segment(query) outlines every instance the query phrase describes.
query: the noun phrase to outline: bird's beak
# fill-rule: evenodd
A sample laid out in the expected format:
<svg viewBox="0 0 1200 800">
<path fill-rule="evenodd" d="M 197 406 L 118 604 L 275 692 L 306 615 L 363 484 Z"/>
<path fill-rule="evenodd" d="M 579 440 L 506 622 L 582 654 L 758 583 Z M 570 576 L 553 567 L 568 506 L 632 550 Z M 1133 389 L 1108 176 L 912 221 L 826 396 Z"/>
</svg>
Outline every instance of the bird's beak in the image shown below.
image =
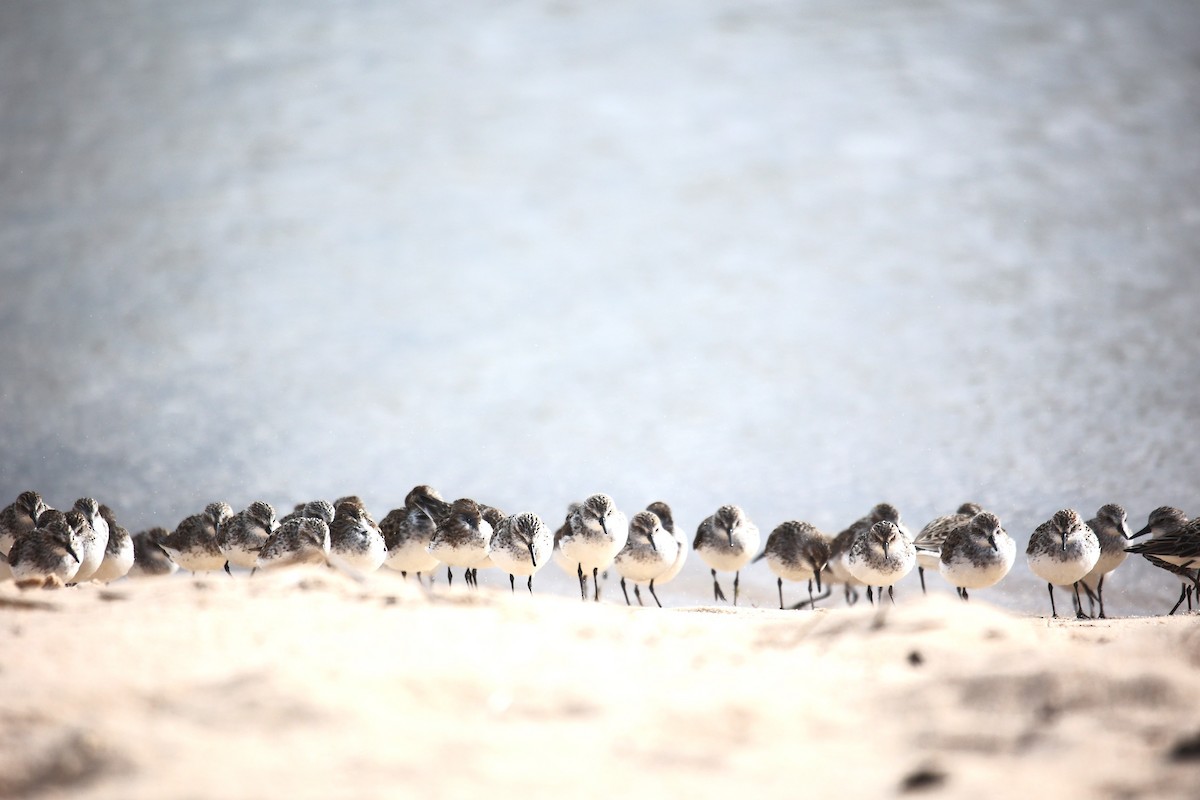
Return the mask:
<svg viewBox="0 0 1200 800">
<path fill-rule="evenodd" d="M 1068 535 L 1067 531 L 1061 531 L 1062 543 L 1062 550 L 1064 553 L 1067 549 L 1067 543 Z"/>
<path fill-rule="evenodd" d="M 996 533 L 991 533 L 988 540 L 993 550 L 998 551 L 998 546 L 996 542 Z"/>
<path fill-rule="evenodd" d="M 531 540 L 526 540 L 526 544 L 530 554 L 532 563 L 532 566 L 536 568 L 538 565 L 534 551 L 533 544 Z"/>
<path fill-rule="evenodd" d="M 882 543 L 885 556 L 885 561 L 889 556 L 889 546 L 887 540 Z"/>
<path fill-rule="evenodd" d="M 727 530 L 729 545 L 732 549 L 734 546 L 734 540 L 732 528 L 727 528 Z"/>
<path fill-rule="evenodd" d="M 609 535 L 606 524 L 606 516 L 600 516 L 599 520 L 602 530 L 606 536 Z"/>
<path fill-rule="evenodd" d="M 652 548 L 656 553 L 658 550 L 656 543 L 653 537 L 653 533 L 652 532 L 646 535 Z"/>
<path fill-rule="evenodd" d="M 1127 539 L 1134 539 L 1139 538 L 1152 532 L 1152 526 L 1148 525 L 1136 533 L 1131 535 L 1127 535 Z"/>
<path fill-rule="evenodd" d="M 815 580 L 817 588 L 818 593 L 822 592 L 821 575 L 824 569 L 824 566 L 819 569 L 815 570 Z"/>
<path fill-rule="evenodd" d="M 66 548 L 67 552 L 72 556 L 77 563 L 81 563 L 80 558 L 72 547 L 67 543 Z"/>
</svg>

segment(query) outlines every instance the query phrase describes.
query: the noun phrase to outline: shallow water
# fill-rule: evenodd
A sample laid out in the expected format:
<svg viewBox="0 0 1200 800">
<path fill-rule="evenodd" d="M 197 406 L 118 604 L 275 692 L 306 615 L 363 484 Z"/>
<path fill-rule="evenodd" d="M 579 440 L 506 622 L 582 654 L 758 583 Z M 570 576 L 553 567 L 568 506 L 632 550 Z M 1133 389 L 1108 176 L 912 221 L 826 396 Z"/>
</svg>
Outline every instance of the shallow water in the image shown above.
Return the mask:
<svg viewBox="0 0 1200 800">
<path fill-rule="evenodd" d="M 131 529 L 176 522 L 210 500 L 292 502 L 356 491 L 380 517 L 418 481 L 558 522 L 568 502 L 604 489 L 629 511 L 664 498 L 689 530 L 722 502 L 740 502 L 764 530 L 793 517 L 836 531 L 881 499 L 897 504 L 913 528 L 971 498 L 998 512 L 1019 543 L 1057 508 L 1125 504 L 1137 529 L 1154 506 L 1173 503 L 1196 513 L 1199 324 L 1192 308 L 1200 279 L 1200 10 L 1193 3 L 699 3 L 678 1 L 649 10 L 637 3 L 415 4 L 222 3 L 6 4 L 0 7 L 0 370 L 0 498 L 37 487 L 56 505 L 90 493 L 111 504 Z M 1130 562 L 1110 581 L 1110 612 L 1165 611 L 1176 596 L 1174 579 Z M 1040 613 L 1045 592 L 1019 559 L 1012 576 L 988 598 Z M 710 582 L 697 561 L 661 596 L 673 603 L 702 601 Z M 772 603 L 773 579 L 755 567 L 742 584 L 752 602 Z M 569 593 L 573 580 L 548 573 L 539 585 Z"/>
</svg>

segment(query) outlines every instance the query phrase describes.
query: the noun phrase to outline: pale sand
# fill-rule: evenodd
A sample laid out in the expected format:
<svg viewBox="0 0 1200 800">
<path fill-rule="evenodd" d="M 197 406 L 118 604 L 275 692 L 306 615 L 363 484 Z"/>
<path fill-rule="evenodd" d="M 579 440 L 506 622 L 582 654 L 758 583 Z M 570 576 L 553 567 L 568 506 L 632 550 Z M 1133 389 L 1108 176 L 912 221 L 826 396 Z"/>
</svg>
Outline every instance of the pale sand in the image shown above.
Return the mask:
<svg viewBox="0 0 1200 800">
<path fill-rule="evenodd" d="M 924 772 L 921 796 L 1194 797 L 1200 794 L 1200 740 L 1172 756 L 1179 744 L 1200 734 L 1200 624 L 1195 616 L 1081 623 L 1012 616 L 985 605 L 932 597 L 878 614 L 867 607 L 802 612 L 744 609 L 645 609 L 494 592 L 425 592 L 382 574 L 361 585 L 326 571 L 255 578 L 164 579 L 20 594 L 8 583 L 0 591 L 0 797 L 229 797 L 540 796 L 871 797 L 899 795 L 907 778 Z"/>
</svg>

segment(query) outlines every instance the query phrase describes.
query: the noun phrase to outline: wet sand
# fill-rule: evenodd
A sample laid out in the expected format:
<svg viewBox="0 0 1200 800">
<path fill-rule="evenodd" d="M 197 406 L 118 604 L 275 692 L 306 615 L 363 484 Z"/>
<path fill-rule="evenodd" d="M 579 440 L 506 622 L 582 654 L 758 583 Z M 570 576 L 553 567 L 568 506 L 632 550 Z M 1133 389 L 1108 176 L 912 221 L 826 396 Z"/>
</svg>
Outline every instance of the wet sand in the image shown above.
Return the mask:
<svg viewBox="0 0 1200 800">
<path fill-rule="evenodd" d="M 1200 786 L 1200 628 L 1191 616 L 1082 622 L 1015 616 L 986 605 L 933 596 L 880 611 L 862 606 L 803 612 L 729 608 L 645 609 L 583 604 L 567 598 L 439 589 L 431 594 L 384 574 L 359 584 L 322 570 L 246 579 L 174 578 L 22 594 L 9 584 L 0 587 L 0 797 L 326 797 L 550 795 L 593 796 L 892 796 L 916 792 L 929 796 L 1188 797 Z"/>
</svg>

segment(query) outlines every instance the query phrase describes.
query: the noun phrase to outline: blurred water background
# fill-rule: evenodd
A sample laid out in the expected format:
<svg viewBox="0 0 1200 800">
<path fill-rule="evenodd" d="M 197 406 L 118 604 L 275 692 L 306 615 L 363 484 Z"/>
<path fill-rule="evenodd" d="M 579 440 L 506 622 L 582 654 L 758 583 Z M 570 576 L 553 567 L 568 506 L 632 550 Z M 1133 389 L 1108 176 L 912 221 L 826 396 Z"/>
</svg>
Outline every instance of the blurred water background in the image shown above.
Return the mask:
<svg viewBox="0 0 1200 800">
<path fill-rule="evenodd" d="M 764 530 L 793 517 L 836 532 L 882 499 L 897 505 L 912 528 L 971 499 L 999 512 L 1019 544 L 1058 508 L 1125 504 L 1134 530 L 1162 503 L 1200 514 L 1200 386 L 1200 6 L 1193 2 L 727 0 L 483 2 L 9 2 L 0 4 L 0 499 L 34 487 L 59 506 L 87 493 L 111 504 L 130 530 L 173 524 L 211 500 L 293 502 L 358 492 L 379 519 L 417 482 L 559 523 L 568 502 L 605 490 L 628 512 L 666 499 L 689 532 L 722 502 L 741 503 Z M 1137 560 L 1109 580 L 1110 614 L 1164 612 L 1178 595 L 1178 583 Z M 1044 614 L 1045 588 L 1029 573 L 1022 554 L 1006 583 L 975 596 Z M 712 591 L 706 569 L 695 558 L 677 583 L 659 591 L 669 605 L 703 602 Z M 760 563 L 742 575 L 745 602 L 773 604 L 774 578 Z M 550 566 L 536 584 L 569 595 L 575 581 Z"/>
</svg>

